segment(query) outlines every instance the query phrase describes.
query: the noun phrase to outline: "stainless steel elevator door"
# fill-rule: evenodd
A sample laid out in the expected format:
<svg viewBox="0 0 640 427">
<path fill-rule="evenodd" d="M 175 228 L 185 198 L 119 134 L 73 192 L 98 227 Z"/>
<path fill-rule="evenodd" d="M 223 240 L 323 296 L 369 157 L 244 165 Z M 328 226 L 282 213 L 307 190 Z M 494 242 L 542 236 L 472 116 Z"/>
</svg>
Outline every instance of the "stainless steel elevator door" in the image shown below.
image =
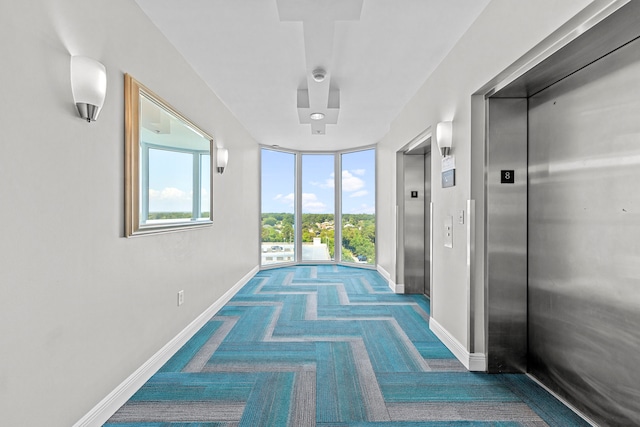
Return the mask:
<svg viewBox="0 0 640 427">
<path fill-rule="evenodd" d="M 640 41 L 635 41 L 529 99 L 528 320 L 529 372 L 601 425 L 640 425 L 640 272 Z"/>
<path fill-rule="evenodd" d="M 527 162 L 527 98 L 496 98 L 489 101 L 488 142 L 486 154 L 487 169 L 486 192 L 486 210 L 487 216 L 486 231 L 487 283 L 486 304 L 487 326 L 486 338 L 487 348 L 487 368 L 489 372 L 526 372 L 527 366 Z"/>
<path fill-rule="evenodd" d="M 424 293 L 424 253 L 425 249 L 424 234 L 425 230 L 424 213 L 425 209 L 424 190 L 424 155 L 404 155 L 404 267 L 405 293 Z"/>
<path fill-rule="evenodd" d="M 430 235 L 430 212 L 429 207 L 431 199 L 431 187 L 430 183 L 431 169 L 431 160 L 430 153 L 413 155 L 404 154 L 403 158 L 404 178 L 403 200 L 404 212 L 403 224 L 404 260 L 404 277 L 405 293 L 430 295 Z"/>
</svg>

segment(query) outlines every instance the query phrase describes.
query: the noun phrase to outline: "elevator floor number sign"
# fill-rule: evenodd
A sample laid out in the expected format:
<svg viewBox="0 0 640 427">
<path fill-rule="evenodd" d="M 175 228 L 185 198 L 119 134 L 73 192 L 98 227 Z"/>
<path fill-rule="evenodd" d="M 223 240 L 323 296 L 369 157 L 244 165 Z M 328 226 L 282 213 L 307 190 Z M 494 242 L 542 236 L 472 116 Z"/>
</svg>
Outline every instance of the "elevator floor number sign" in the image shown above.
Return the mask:
<svg viewBox="0 0 640 427">
<path fill-rule="evenodd" d="M 514 184 L 515 182 L 515 175 L 514 170 L 501 170 L 501 180 L 500 182 L 504 184 Z"/>
</svg>

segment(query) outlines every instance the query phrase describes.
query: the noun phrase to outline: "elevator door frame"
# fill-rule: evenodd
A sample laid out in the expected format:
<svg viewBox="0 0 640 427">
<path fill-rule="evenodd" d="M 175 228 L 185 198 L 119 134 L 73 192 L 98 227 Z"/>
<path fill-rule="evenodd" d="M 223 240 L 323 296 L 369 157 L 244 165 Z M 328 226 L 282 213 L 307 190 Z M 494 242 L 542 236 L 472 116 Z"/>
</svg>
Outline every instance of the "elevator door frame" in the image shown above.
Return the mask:
<svg viewBox="0 0 640 427">
<path fill-rule="evenodd" d="M 522 323 L 522 301 L 517 302 L 517 327 L 509 324 L 509 299 L 514 293 L 501 294 L 500 290 L 508 280 L 518 282 L 518 294 L 526 293 L 527 271 L 507 263 L 504 247 L 504 237 L 500 229 L 505 227 L 505 213 L 490 205 L 508 189 L 498 182 L 502 170 L 518 170 L 518 165 L 527 162 L 527 151 L 518 149 L 518 154 L 511 153 L 507 164 L 496 151 L 510 150 L 507 144 L 527 145 L 527 136 L 510 141 L 492 127 L 492 123 L 501 123 L 504 119 L 491 105 L 505 103 L 509 99 L 519 99 L 526 103 L 528 98 L 569 76 L 638 37 L 637 20 L 640 3 L 621 0 L 599 9 L 586 8 L 579 14 L 491 82 L 474 94 L 484 99 L 485 136 L 484 141 L 484 184 L 482 194 L 484 201 L 484 312 L 485 349 L 488 372 L 527 372 L 526 361 L 522 363 L 522 355 L 527 352 L 520 339 L 510 341 L 509 334 L 527 335 L 527 323 Z M 511 214 L 510 222 L 523 224 L 524 230 L 519 231 L 526 233 L 527 217 L 526 211 Z M 520 111 L 511 118 L 523 126 L 527 126 L 526 107 L 524 112 Z M 520 199 L 526 192 L 526 188 L 515 193 Z M 526 259 L 527 248 L 520 245 L 518 250 L 523 250 Z M 528 176 L 520 176 L 526 181 Z"/>
<path fill-rule="evenodd" d="M 396 153 L 396 169 L 397 173 L 396 180 L 396 274 L 395 281 L 401 293 L 419 293 L 430 297 L 432 271 L 431 260 L 431 132 L 429 127 L 410 141 Z M 407 157 L 415 158 L 420 157 L 422 161 L 422 171 L 421 185 L 413 190 L 418 192 L 418 203 L 422 203 L 421 207 L 422 227 L 420 232 L 422 236 L 421 265 L 423 281 L 422 292 L 413 292 L 407 285 L 408 276 L 406 272 L 407 268 L 407 244 L 405 236 L 407 232 L 406 201 L 411 199 L 410 189 L 405 186 L 406 161 Z"/>
</svg>

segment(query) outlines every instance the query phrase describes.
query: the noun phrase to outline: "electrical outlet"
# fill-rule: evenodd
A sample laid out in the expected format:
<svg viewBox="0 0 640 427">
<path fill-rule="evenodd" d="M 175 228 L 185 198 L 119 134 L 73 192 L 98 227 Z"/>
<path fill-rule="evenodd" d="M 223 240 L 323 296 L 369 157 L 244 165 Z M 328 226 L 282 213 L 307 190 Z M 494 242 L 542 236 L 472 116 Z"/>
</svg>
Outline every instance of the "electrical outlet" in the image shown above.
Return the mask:
<svg viewBox="0 0 640 427">
<path fill-rule="evenodd" d="M 178 306 L 182 305 L 184 301 L 184 290 L 182 290 L 178 292 Z"/>
</svg>

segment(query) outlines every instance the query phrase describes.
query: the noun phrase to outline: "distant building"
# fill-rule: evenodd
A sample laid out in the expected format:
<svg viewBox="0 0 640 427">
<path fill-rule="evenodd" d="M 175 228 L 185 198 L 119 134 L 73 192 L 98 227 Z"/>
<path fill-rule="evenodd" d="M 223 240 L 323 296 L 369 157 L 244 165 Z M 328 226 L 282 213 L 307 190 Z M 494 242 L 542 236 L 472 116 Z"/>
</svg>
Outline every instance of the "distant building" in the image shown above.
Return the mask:
<svg viewBox="0 0 640 427">
<path fill-rule="evenodd" d="M 263 242 L 261 254 L 262 260 L 262 265 L 267 265 L 291 262 L 295 262 L 295 246 L 291 243 L 267 242 Z M 321 238 L 314 238 L 312 244 L 306 242 L 302 246 L 302 261 L 331 261 L 331 257 L 326 243 L 321 243 Z"/>
</svg>

